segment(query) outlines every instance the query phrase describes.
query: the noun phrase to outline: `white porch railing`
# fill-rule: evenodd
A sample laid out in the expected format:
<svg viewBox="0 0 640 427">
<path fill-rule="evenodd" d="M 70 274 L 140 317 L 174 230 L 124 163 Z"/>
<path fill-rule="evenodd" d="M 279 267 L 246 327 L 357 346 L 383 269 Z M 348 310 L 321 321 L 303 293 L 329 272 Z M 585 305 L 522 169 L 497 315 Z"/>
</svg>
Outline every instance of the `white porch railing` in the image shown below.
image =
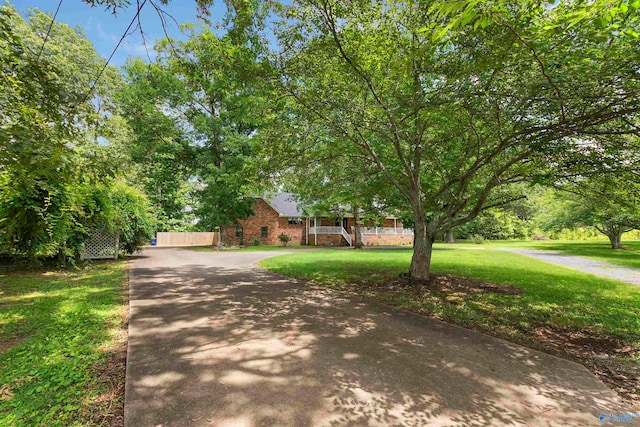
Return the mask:
<svg viewBox="0 0 640 427">
<path fill-rule="evenodd" d="M 339 226 L 318 226 L 316 227 L 310 227 L 309 232 L 311 234 L 342 234 L 343 227 Z"/>
<path fill-rule="evenodd" d="M 349 246 L 353 246 L 351 237 L 350 235 L 344 228 L 340 227 L 342 229 L 341 234 L 345 239 L 349 245 Z"/>
<path fill-rule="evenodd" d="M 364 227 L 361 229 L 362 234 L 377 235 L 412 235 L 414 234 L 412 229 L 397 228 L 389 227 L 380 227 L 368 228 Z"/>
<path fill-rule="evenodd" d="M 343 227 L 339 226 L 318 226 L 314 227 L 309 227 L 309 234 L 341 235 L 351 247 L 352 245 L 352 239 L 350 235 Z"/>
</svg>

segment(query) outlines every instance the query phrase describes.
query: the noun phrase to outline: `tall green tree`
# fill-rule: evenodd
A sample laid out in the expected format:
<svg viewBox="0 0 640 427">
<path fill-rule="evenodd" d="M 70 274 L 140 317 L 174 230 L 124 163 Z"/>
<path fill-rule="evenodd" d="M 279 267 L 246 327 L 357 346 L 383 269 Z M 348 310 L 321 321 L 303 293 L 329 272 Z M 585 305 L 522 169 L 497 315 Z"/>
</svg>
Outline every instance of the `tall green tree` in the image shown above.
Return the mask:
<svg viewBox="0 0 640 427">
<path fill-rule="evenodd" d="M 134 167 L 132 171 L 132 180 L 145 192 L 158 216 L 158 231 L 175 231 L 189 227 L 190 217 L 185 209 L 194 202 L 189 194 L 189 178 L 195 174 L 195 162 L 196 154 L 186 130 L 181 127 L 178 118 L 174 112 L 184 96 L 185 88 L 183 82 L 162 64 L 148 64 L 139 59 L 134 59 L 125 66 L 127 84 L 123 89 L 120 96 L 123 113 L 131 130 L 130 139 L 123 147 Z"/>
<path fill-rule="evenodd" d="M 565 221 L 571 223 L 575 226 L 591 226 L 609 238 L 612 249 L 622 249 L 622 235 L 634 229 L 640 229 L 640 184 L 636 175 L 622 174 L 615 175 L 597 175 L 578 178 L 569 183 L 557 186 L 560 190 L 561 195 L 567 202 L 567 206 L 562 216 Z"/>
<path fill-rule="evenodd" d="M 362 160 L 352 166 L 365 169 L 373 163 L 386 179 L 385 195 L 404 200 L 415 217 L 415 246 L 409 275 L 414 281 L 428 280 L 433 240 L 438 234 L 472 220 L 484 210 L 510 202 L 510 193 L 497 191 L 500 187 L 536 177 L 557 175 L 578 164 L 593 171 L 606 165 L 609 171 L 618 168 L 619 152 L 628 150 L 633 141 L 616 136 L 637 131 L 635 124 L 640 106 L 640 78 L 636 68 L 640 52 L 635 36 L 639 22 L 635 2 L 616 9 L 618 2 L 565 2 L 552 6 L 540 1 L 384 2 L 301 0 L 285 6 L 278 34 L 282 47 L 279 61 L 284 89 L 307 115 L 329 131 L 336 140 L 345 141 L 341 149 Z"/>
<path fill-rule="evenodd" d="M 100 82 L 94 81 L 106 64 L 81 31 L 59 23 L 52 24 L 50 16 L 37 11 L 29 12 L 28 21 L 19 15 L 12 5 L 0 6 L 0 48 L 3 53 L 0 59 L 0 108 L 2 112 L 0 128 L 0 240 L 5 249 L 15 253 L 32 257 L 39 253 L 57 253 L 62 257 L 66 255 L 69 237 L 78 226 L 76 219 L 81 205 L 78 188 L 101 180 L 111 175 L 112 171 L 98 142 L 102 131 L 100 124 L 105 118 L 110 107 L 109 94 L 119 82 L 119 75 L 115 69 L 107 67 Z"/>
<path fill-rule="evenodd" d="M 186 97 L 182 100 L 192 131 L 192 135 L 198 146 L 198 166 L 199 188 L 196 194 L 198 201 L 196 213 L 200 220 L 200 227 L 219 227 L 221 234 L 220 245 L 225 243 L 226 228 L 240 218 L 244 218 L 251 214 L 252 199 L 246 197 L 247 174 L 244 165 L 253 152 L 251 139 L 255 134 L 262 119 L 262 105 L 267 101 L 264 97 L 265 79 L 269 75 L 266 61 L 260 59 L 260 44 L 251 43 L 251 39 L 226 36 L 219 37 L 207 30 L 197 32 L 192 28 L 190 40 L 172 45 L 164 44 L 168 66 L 175 75 L 181 76 L 186 83 Z"/>
<path fill-rule="evenodd" d="M 252 199 L 246 197 L 247 176 L 243 166 L 252 154 L 252 139 L 255 135 L 263 113 L 264 91 L 268 68 L 261 56 L 260 44 L 249 38 L 218 36 L 209 30 L 186 27 L 190 35 L 187 41 L 163 40 L 157 45 L 158 63 L 147 67 L 140 62 L 133 62 L 127 68 L 131 85 L 125 92 L 127 108 L 138 143 L 137 151 L 144 155 L 158 151 L 159 147 L 167 146 L 159 142 L 172 138 L 168 146 L 177 148 L 189 155 L 181 159 L 177 157 L 166 163 L 166 168 L 180 173 L 162 174 L 169 180 L 181 177 L 192 184 L 192 204 L 199 221 L 195 227 L 206 229 L 220 228 L 223 245 L 227 226 L 251 213 Z M 157 167 L 147 162 L 150 169 Z M 159 123 L 157 128 L 149 125 Z"/>
</svg>

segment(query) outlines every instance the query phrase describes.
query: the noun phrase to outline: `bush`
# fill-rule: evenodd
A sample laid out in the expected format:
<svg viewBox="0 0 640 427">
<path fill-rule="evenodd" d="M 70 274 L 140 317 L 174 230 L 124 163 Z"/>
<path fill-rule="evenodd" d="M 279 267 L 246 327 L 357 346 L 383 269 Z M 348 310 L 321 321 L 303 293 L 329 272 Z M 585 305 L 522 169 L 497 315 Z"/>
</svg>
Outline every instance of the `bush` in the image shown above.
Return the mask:
<svg viewBox="0 0 640 427">
<path fill-rule="evenodd" d="M 486 211 L 472 221 L 454 229 L 455 237 L 463 239 L 471 239 L 474 234 L 482 235 L 484 239 L 491 240 L 523 239 L 528 237 L 531 233 L 530 226 L 527 222 L 508 212 L 500 211 Z"/>
<path fill-rule="evenodd" d="M 252 245 L 255 246 L 260 246 L 262 242 L 261 241 L 259 238 L 254 238 L 252 241 Z"/>
<path fill-rule="evenodd" d="M 288 243 L 291 239 L 290 236 L 287 235 L 283 233 L 281 233 L 278 237 L 283 247 L 286 247 Z"/>
<path fill-rule="evenodd" d="M 126 254 L 132 254 L 140 249 L 154 234 L 154 222 L 153 217 L 150 212 L 150 206 L 144 194 L 133 188 L 118 183 L 111 188 L 111 201 L 113 208 L 113 214 L 111 218 L 107 218 L 107 226 L 114 232 L 119 234 L 120 238 L 120 247 Z"/>
<path fill-rule="evenodd" d="M 470 236 L 470 239 L 476 244 L 483 244 L 485 240 L 483 236 L 479 234 L 474 234 Z"/>
</svg>

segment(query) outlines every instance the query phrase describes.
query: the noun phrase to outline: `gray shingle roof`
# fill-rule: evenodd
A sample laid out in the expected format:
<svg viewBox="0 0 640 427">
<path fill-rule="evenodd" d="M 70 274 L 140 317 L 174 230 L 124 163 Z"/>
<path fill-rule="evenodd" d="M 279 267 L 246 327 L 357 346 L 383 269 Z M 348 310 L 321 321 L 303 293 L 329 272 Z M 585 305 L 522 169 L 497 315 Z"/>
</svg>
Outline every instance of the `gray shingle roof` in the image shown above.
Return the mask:
<svg viewBox="0 0 640 427">
<path fill-rule="evenodd" d="M 304 217 L 306 216 L 302 210 L 298 208 L 293 193 L 275 193 L 263 196 L 262 199 L 266 202 L 282 217 Z"/>
</svg>

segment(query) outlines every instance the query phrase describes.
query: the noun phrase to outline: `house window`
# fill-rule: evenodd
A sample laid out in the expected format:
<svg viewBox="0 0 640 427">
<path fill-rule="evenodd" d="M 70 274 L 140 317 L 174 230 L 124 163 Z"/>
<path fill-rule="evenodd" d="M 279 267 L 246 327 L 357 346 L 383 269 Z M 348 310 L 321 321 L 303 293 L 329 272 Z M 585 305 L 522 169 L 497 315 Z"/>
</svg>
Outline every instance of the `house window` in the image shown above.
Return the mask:
<svg viewBox="0 0 640 427">
<path fill-rule="evenodd" d="M 235 236 L 238 238 L 242 238 L 243 236 L 243 227 L 241 225 L 237 225 L 236 228 L 235 232 Z"/>
<path fill-rule="evenodd" d="M 268 227 L 266 226 L 262 227 L 261 228 L 261 237 L 265 238 L 268 237 Z"/>
<path fill-rule="evenodd" d="M 288 218 L 288 224 L 293 225 L 297 225 L 302 224 L 302 218 Z"/>
</svg>

